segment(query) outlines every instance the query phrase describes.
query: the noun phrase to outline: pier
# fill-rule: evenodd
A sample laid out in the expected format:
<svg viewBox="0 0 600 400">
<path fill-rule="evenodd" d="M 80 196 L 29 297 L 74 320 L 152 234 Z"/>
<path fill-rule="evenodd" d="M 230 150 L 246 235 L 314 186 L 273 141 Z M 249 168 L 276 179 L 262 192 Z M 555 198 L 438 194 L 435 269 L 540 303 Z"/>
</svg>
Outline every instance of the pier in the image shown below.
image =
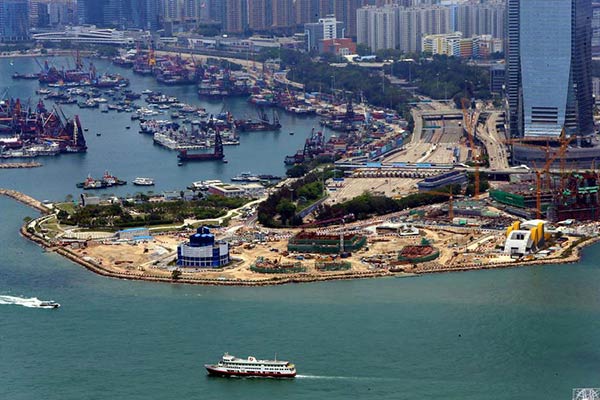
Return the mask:
<svg viewBox="0 0 600 400">
<path fill-rule="evenodd" d="M 0 196 L 5 196 L 13 199 L 21 203 L 37 210 L 45 214 L 49 213 L 50 209 L 41 202 L 27 195 L 17 191 L 8 189 L 4 189 L 0 188 Z"/>
<path fill-rule="evenodd" d="M 25 168 L 30 168 L 41 167 L 42 165 L 41 163 L 37 162 L 23 162 L 19 163 L 0 163 L 0 169 L 6 169 Z"/>
</svg>

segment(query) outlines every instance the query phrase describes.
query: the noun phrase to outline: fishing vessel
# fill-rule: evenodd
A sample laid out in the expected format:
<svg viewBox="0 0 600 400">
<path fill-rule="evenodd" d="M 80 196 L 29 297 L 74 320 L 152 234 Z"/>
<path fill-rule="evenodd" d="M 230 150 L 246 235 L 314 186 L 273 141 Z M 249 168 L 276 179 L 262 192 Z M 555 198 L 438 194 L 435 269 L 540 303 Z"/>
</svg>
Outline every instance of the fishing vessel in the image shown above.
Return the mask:
<svg viewBox="0 0 600 400">
<path fill-rule="evenodd" d="M 297 375 L 295 365 L 287 361 L 276 360 L 259 360 L 250 355 L 247 359 L 237 358 L 227 353 L 225 353 L 220 361 L 215 364 L 206 364 L 205 367 L 210 375 L 229 377 L 257 377 L 280 378 L 293 378 Z"/>
<path fill-rule="evenodd" d="M 150 186 L 154 185 L 154 180 L 153 178 L 143 177 L 137 177 L 131 182 L 135 185 L 142 186 Z"/>
</svg>

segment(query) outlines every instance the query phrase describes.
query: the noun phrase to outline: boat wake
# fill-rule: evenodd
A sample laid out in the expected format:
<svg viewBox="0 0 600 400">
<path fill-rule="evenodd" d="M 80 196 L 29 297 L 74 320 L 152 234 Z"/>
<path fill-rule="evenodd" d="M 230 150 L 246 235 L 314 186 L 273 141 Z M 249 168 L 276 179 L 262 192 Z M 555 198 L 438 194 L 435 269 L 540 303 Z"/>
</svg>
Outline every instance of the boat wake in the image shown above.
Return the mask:
<svg viewBox="0 0 600 400">
<path fill-rule="evenodd" d="M 35 297 L 31 298 L 25 298 L 12 296 L 0 295 L 0 305 L 18 305 L 29 308 L 47 308 L 43 306 L 43 301 Z"/>
<path fill-rule="evenodd" d="M 310 375 L 301 375 L 299 374 L 295 376 L 298 379 L 304 379 L 327 380 L 349 380 L 366 381 L 387 380 L 391 378 L 373 377 L 367 377 L 345 376 L 332 376 Z"/>
</svg>

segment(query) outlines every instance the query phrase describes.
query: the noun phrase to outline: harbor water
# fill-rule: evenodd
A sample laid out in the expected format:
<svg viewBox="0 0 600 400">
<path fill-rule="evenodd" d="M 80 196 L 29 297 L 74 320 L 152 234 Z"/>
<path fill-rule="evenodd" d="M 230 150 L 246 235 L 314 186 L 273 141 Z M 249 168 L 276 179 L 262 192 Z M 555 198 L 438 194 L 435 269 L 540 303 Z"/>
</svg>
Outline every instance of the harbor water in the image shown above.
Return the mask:
<svg viewBox="0 0 600 400">
<path fill-rule="evenodd" d="M 600 270 L 598 245 L 586 249 L 581 263 L 421 276 L 247 288 L 160 284 L 111 279 L 98 276 L 52 253 L 47 253 L 17 234 L 25 216 L 36 216 L 34 211 L 7 198 L 0 200 L 0 400 L 158 399 L 388 399 L 570 399 L 572 387 L 600 387 Z M 178 168 L 173 153 L 155 147 L 149 138 L 121 127 L 122 123 L 132 124 L 127 114 L 101 114 L 97 110 L 81 116 L 88 129 L 89 153 L 42 159 L 44 167 L 27 170 L 0 170 L 0 186 L 17 189 L 39 198 L 62 199 L 67 194 L 78 194 L 75 183 L 89 172 L 98 175 L 106 168 L 127 181 L 139 175 L 156 177 L 158 190 L 176 188 L 195 180 L 213 178 L 225 180 L 241 171 L 280 174 L 284 171 L 281 151 L 291 152 L 303 142 L 300 133 L 310 129 L 315 120 L 281 117 L 284 128 L 277 138 L 275 133 L 253 134 L 227 156 L 229 164 L 191 164 Z M 228 379 L 207 377 L 202 364 L 217 361 L 225 350 L 234 355 L 284 359 L 295 362 L 300 376 L 293 380 Z M 32 82 L 12 83 L 6 72 L 0 75 L 1 82 L 11 92 Z M 37 299 L 60 302 L 59 310 L 36 308 Z M 174 88 L 171 93 L 194 100 L 192 88 Z M 2 71 L 10 71 L 9 60 L 0 60 Z M 33 60 L 14 60 L 34 68 Z M 133 89 L 153 85 L 148 79 Z M 90 133 L 102 128 L 101 138 Z M 287 129 L 295 129 L 296 135 L 288 136 Z M 133 191 L 132 186 L 114 190 Z M 243 111 L 244 102 L 234 105 Z"/>
<path fill-rule="evenodd" d="M 158 192 L 165 190 L 181 190 L 195 181 L 209 179 L 219 179 L 225 181 L 245 171 L 260 174 L 285 175 L 284 158 L 302 148 L 312 129 L 322 130 L 316 117 L 296 116 L 279 111 L 282 128 L 279 132 L 240 132 L 240 146 L 225 146 L 224 150 L 227 163 L 216 161 L 196 163 L 190 162 L 178 167 L 177 153 L 154 144 L 152 135 L 139 134 L 139 121 L 131 121 L 129 113 L 112 111 L 106 114 L 97 109 L 81 109 L 75 104 L 61 106 L 62 111 L 68 116 L 79 115 L 83 126 L 88 131 L 84 132 L 89 151 L 84 154 L 67 154 L 56 157 L 37 158 L 45 167 L 26 171 L 16 169 L 3 172 L 2 183 L 4 188 L 18 189 L 42 200 L 63 200 L 67 194 L 76 195 L 83 192 L 75 187 L 76 183 L 85 180 L 88 174 L 98 178 L 106 171 L 130 183 L 126 186 L 99 191 L 95 193 L 124 195 L 147 190 L 130 184 L 138 176 L 155 178 L 155 185 L 151 190 Z M 209 101 L 199 99 L 195 86 L 160 86 L 153 78 L 135 75 L 132 71 L 115 66 L 104 60 L 92 60 L 99 73 L 119 73 L 131 80 L 130 90 L 139 93 L 146 89 L 160 91 L 171 96 L 175 96 L 182 102 L 205 108 L 209 113 L 216 114 L 223 109 L 231 112 L 236 119 L 257 118 L 257 109 L 242 98 L 217 99 Z M 39 71 L 39 67 L 33 58 L 0 59 L 0 71 L 6 72 L 0 76 L 0 94 L 6 90 L 6 96 L 20 97 L 25 104 L 36 105 L 39 97 L 34 91 L 40 87 L 37 81 L 11 80 L 13 72 L 31 73 Z M 68 65 L 69 60 L 65 58 L 50 59 L 57 66 Z M 164 115 L 152 118 L 170 119 L 169 111 Z M 147 105 L 141 98 L 135 102 L 140 105 Z M 46 106 L 54 104 L 47 100 Z M 48 182 L 41 187 L 39 182 Z M 271 111 L 267 109 L 267 113 L 271 118 Z M 326 137 L 331 134 L 325 130 Z"/>
</svg>

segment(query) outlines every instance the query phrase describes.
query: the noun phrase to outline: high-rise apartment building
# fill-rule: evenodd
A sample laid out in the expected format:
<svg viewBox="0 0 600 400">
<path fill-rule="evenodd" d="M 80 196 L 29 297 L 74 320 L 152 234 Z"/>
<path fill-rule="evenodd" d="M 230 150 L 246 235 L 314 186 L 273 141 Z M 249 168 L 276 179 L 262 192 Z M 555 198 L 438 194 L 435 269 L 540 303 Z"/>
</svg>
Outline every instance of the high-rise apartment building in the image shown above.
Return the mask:
<svg viewBox="0 0 600 400">
<path fill-rule="evenodd" d="M 208 14 L 208 19 L 213 21 L 220 22 L 224 22 L 225 12 L 225 3 L 224 5 L 225 0 L 204 0 L 204 7 L 208 9 L 207 16 Z"/>
<path fill-rule="evenodd" d="M 315 22 L 320 18 L 327 16 L 325 15 L 321 15 L 319 9 L 319 0 L 295 0 L 295 19 L 296 25 L 301 26 L 306 23 Z"/>
<path fill-rule="evenodd" d="M 478 3 L 466 3 L 447 6 L 450 8 L 452 16 L 453 30 L 461 32 L 464 37 L 469 37 L 487 34 L 491 35 L 495 38 L 504 38 L 506 7 L 504 2 L 495 2 Z"/>
<path fill-rule="evenodd" d="M 387 6 L 385 7 L 366 7 L 360 8 L 357 12 L 357 42 L 365 44 L 373 51 L 384 49 L 394 49 L 398 47 L 398 29 L 397 24 L 399 7 Z"/>
<path fill-rule="evenodd" d="M 395 4 L 382 7 L 366 6 L 357 11 L 357 42 L 368 45 L 373 50 L 385 48 L 397 48 L 405 52 L 421 52 L 422 35 L 448 33 L 452 32 L 451 14 L 449 8 L 441 6 L 411 7 L 399 7 Z"/>
<path fill-rule="evenodd" d="M 202 4 L 200 0 L 183 0 L 183 16 L 185 20 L 190 21 L 196 21 L 202 18 Z"/>
<path fill-rule="evenodd" d="M 28 0 L 0 0 L 0 42 L 15 42 L 24 41 L 29 38 L 29 27 L 30 23 L 29 18 L 29 7 Z"/>
<path fill-rule="evenodd" d="M 356 33 L 357 26 L 356 24 L 357 10 L 368 3 L 366 0 L 333 0 L 332 4 L 332 13 L 336 18 L 338 20 L 343 22 L 346 32 L 346 36 L 351 37 L 356 37 L 357 31 Z"/>
<path fill-rule="evenodd" d="M 271 0 L 271 16 L 272 20 L 271 29 L 289 29 L 295 25 L 294 14 L 294 9 L 293 0 Z"/>
<path fill-rule="evenodd" d="M 590 0 L 508 0 L 507 93 L 511 136 L 532 137 L 558 137 L 564 127 L 568 134 L 575 134 L 586 137 L 594 133 L 592 106 L 591 51 L 591 18 L 592 13 Z"/>
<path fill-rule="evenodd" d="M 399 30 L 398 34 L 399 40 L 399 49 L 405 52 L 421 52 L 421 39 L 423 35 L 430 34 L 435 34 L 448 33 L 452 32 L 451 25 L 450 12 L 447 7 L 437 6 L 430 6 L 426 7 L 417 7 L 401 8 L 398 13 L 398 24 Z"/>
<path fill-rule="evenodd" d="M 161 11 L 164 21 L 169 22 L 175 22 L 182 23 L 188 21 L 196 21 L 202 18 L 203 11 L 207 6 L 203 0 L 161 0 Z"/>
<path fill-rule="evenodd" d="M 182 20 L 183 14 L 183 0 L 162 0 L 161 11 L 164 21 L 178 21 Z"/>
<path fill-rule="evenodd" d="M 269 29 L 271 25 L 268 10 L 270 9 L 269 4 L 269 0 L 248 0 L 248 28 L 253 31 L 265 31 Z"/>
<path fill-rule="evenodd" d="M 333 0 L 317 0 L 317 9 L 319 18 L 324 18 L 330 15 L 333 15 L 334 10 L 333 5 Z"/>
<path fill-rule="evenodd" d="M 247 2 L 246 0 L 224 0 L 223 28 L 225 32 L 232 33 L 242 33 L 246 30 L 247 16 L 247 12 L 246 8 Z"/>
</svg>

